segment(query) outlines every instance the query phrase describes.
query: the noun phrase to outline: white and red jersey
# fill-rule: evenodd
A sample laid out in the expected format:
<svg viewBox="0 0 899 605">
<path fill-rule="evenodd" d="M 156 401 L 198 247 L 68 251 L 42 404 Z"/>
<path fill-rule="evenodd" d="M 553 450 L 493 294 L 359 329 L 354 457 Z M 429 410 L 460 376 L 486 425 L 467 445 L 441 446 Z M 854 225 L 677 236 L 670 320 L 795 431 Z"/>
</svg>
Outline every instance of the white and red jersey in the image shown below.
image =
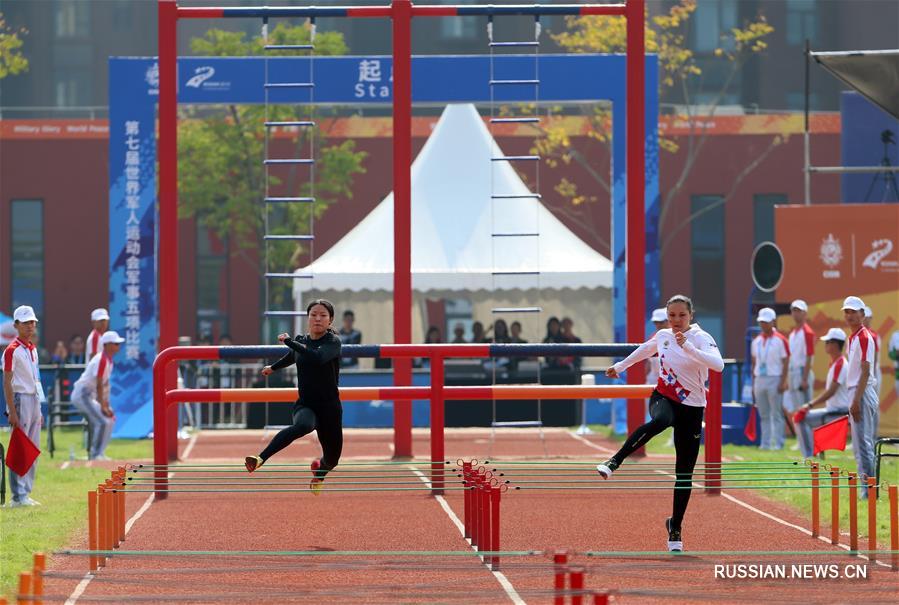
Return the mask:
<svg viewBox="0 0 899 605">
<path fill-rule="evenodd" d="M 857 386 L 861 377 L 861 363 L 866 360 L 870 364 L 868 380 L 870 384 L 874 384 L 875 378 L 875 368 L 877 360 L 876 355 L 876 340 L 870 330 L 862 326 L 854 333 L 849 337 L 848 360 L 848 378 L 847 387 L 852 388 Z"/>
<path fill-rule="evenodd" d="M 89 334 L 85 342 L 85 360 L 89 361 L 93 359 L 94 356 L 101 352 L 100 339 L 102 334 L 94 328 Z"/>
<path fill-rule="evenodd" d="M 831 362 L 827 373 L 825 385 L 825 390 L 830 389 L 832 384 L 837 383 L 835 394 L 826 401 L 826 411 L 833 412 L 847 411 L 851 403 L 847 385 L 848 376 L 847 367 L 848 363 L 844 357 L 840 356 Z"/>
<path fill-rule="evenodd" d="M 612 366 L 619 374 L 632 365 L 658 354 L 660 372 L 656 388 L 664 397 L 695 407 L 706 407 L 708 370 L 723 371 L 724 363 L 714 339 L 700 328 L 698 324 L 692 324 L 684 334 L 686 341 L 683 347 L 678 345 L 672 328 L 659 330 L 651 339 L 641 345 L 626 358 Z"/>
<path fill-rule="evenodd" d="M 751 354 L 754 361 L 754 376 L 782 376 L 783 360 L 790 357 L 790 347 L 786 337 L 774 329 L 771 334 L 760 333 L 751 343 Z"/>
<path fill-rule="evenodd" d="M 3 352 L 3 372 L 12 374 L 12 388 L 14 393 L 31 394 L 37 394 L 39 381 L 38 354 L 36 347 L 33 343 L 24 341 L 17 337 L 13 342 L 9 344 Z M 10 406 L 13 402 L 7 402 Z"/>
<path fill-rule="evenodd" d="M 98 379 L 100 380 L 103 387 L 104 393 L 108 392 L 109 379 L 113 369 L 113 362 L 111 358 L 104 353 L 99 353 L 91 358 L 82 374 L 76 382 L 74 386 L 76 390 L 80 389 L 84 393 L 89 393 L 96 399 Z"/>
<path fill-rule="evenodd" d="M 815 335 L 811 328 L 807 323 L 803 323 L 802 326 L 794 328 L 791 332 L 788 339 L 790 357 L 789 368 L 803 369 L 808 361 L 810 365 L 814 355 Z"/>
</svg>

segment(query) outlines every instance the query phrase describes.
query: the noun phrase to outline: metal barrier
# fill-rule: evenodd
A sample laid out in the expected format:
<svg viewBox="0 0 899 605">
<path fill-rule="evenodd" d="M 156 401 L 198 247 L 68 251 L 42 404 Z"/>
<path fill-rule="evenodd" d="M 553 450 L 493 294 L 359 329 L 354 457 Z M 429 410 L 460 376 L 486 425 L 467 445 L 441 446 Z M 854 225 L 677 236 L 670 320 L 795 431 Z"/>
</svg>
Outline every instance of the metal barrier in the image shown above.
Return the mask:
<svg viewBox="0 0 899 605">
<path fill-rule="evenodd" d="M 655 385 L 536 385 L 444 386 L 444 360 L 450 358 L 520 357 L 544 356 L 624 357 L 639 345 L 623 344 L 431 344 L 427 345 L 347 345 L 342 348 L 342 357 L 410 358 L 427 357 L 430 361 L 431 385 L 424 387 L 397 386 L 393 387 L 360 387 L 340 389 L 341 399 L 347 401 L 369 400 L 373 399 L 403 401 L 418 399 L 430 399 L 431 470 L 436 492 L 440 492 L 445 464 L 444 441 L 444 408 L 446 399 L 519 399 L 525 397 L 548 399 L 576 399 L 591 397 L 648 398 Z M 166 375 L 172 362 L 191 360 L 273 359 L 282 357 L 289 349 L 284 346 L 206 346 L 202 347 L 171 347 L 158 354 L 153 366 L 154 412 L 154 443 L 155 485 L 162 490 L 167 484 L 167 463 L 177 460 L 177 410 L 174 404 L 195 402 L 203 403 L 295 401 L 297 392 L 295 388 L 267 389 L 166 389 Z M 706 456 L 709 491 L 717 493 L 720 482 L 715 464 L 720 462 L 721 442 L 721 373 L 710 372 L 710 386 L 706 416 Z M 166 493 L 159 490 L 157 497 L 164 498 Z"/>
</svg>

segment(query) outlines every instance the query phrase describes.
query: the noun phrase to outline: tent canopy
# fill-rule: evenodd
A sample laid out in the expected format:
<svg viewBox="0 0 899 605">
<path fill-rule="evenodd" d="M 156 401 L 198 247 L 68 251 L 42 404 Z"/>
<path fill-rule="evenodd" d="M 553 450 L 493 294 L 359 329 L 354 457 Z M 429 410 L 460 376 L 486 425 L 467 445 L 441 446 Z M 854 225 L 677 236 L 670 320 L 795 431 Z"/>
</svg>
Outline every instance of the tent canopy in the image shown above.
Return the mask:
<svg viewBox="0 0 899 605">
<path fill-rule="evenodd" d="M 412 166 L 412 287 L 418 291 L 458 291 L 548 288 L 611 288 L 613 264 L 577 237 L 533 197 L 493 199 L 491 195 L 528 195 L 529 189 L 508 162 L 490 160 L 503 154 L 472 104 L 448 105 Z M 317 260 L 297 273 L 312 273 L 313 279 L 295 279 L 296 294 L 311 290 L 363 291 L 393 290 L 393 224 L 394 198 L 392 192 L 363 220 Z M 496 270 L 521 273 L 494 275 Z M 539 270 L 539 276 L 525 274 Z M 509 236 L 527 233 L 531 236 Z"/>
<path fill-rule="evenodd" d="M 880 50 L 874 51 L 825 52 L 816 52 L 810 53 L 820 64 L 837 77 L 894 117 L 899 119 L 899 50 Z"/>
</svg>

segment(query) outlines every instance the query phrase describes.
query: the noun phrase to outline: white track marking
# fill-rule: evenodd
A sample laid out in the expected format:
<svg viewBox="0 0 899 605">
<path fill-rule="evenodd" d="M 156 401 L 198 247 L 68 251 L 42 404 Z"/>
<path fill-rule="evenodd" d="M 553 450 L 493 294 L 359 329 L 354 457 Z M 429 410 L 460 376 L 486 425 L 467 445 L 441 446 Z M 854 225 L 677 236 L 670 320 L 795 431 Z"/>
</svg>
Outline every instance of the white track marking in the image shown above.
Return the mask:
<svg viewBox="0 0 899 605">
<path fill-rule="evenodd" d="M 516 605 L 525 605 L 526 603 L 520 596 L 506 576 L 502 572 L 490 570 L 510 599 Z M 464 538 L 464 525 L 448 504 L 443 496 L 435 495 L 434 497 Z M 430 486 L 430 482 L 428 478 L 418 470 L 412 467 L 408 467 L 424 484 Z"/>
<path fill-rule="evenodd" d="M 723 488 L 719 495 L 726 499 L 753 512 L 777 523 L 799 531 L 808 536 L 812 536 L 812 532 L 807 529 L 776 516 L 772 514 L 759 509 L 731 495 L 723 492 L 727 488 Z M 820 534 L 816 539 L 831 545 L 831 540 Z M 848 551 L 851 550 L 848 545 L 840 544 L 832 546 Z M 657 470 L 657 473 L 676 479 L 675 475 L 663 471 Z M 885 567 L 891 567 L 889 564 L 879 561 L 873 563 Z M 699 489 L 704 489 L 706 488 L 693 481 L 693 487 Z M 857 556 L 866 560 L 870 560 L 867 555 L 858 554 Z"/>
<path fill-rule="evenodd" d="M 184 451 L 183 455 L 183 459 L 186 460 L 189 456 L 197 441 L 201 431 L 198 431 L 193 433 L 193 434 L 190 438 L 189 442 Z"/>
<path fill-rule="evenodd" d="M 65 602 L 65 605 L 75 605 L 83 594 L 92 580 L 96 576 L 91 572 L 87 572 Z M 143 515 L 148 510 L 155 500 L 155 494 L 151 493 L 142 505 L 126 523 L 125 530 L 126 536 L 133 526 Z M 193 434 L 183 454 L 182 460 L 186 460 L 189 456 L 199 436 L 199 432 Z M 171 472 L 168 476 L 172 476 Z"/>
<path fill-rule="evenodd" d="M 582 436 L 570 431 L 566 431 L 566 433 L 575 439 L 590 447 L 608 454 L 614 454 L 615 451 L 598 445 L 588 440 Z"/>
</svg>

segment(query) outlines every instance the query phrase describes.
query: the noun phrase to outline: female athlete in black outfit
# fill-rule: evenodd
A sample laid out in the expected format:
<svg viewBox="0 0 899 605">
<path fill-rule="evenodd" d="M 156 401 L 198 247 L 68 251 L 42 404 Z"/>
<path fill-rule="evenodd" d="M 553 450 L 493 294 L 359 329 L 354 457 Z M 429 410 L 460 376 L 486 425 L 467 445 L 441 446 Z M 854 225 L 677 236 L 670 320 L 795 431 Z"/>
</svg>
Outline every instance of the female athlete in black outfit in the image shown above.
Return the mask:
<svg viewBox="0 0 899 605">
<path fill-rule="evenodd" d="M 342 451 L 343 436 L 342 429 L 342 408 L 338 390 L 341 344 L 339 337 L 331 327 L 334 316 L 334 306 L 321 298 L 308 303 L 307 312 L 309 333 L 292 339 L 288 333 L 279 334 L 278 339 L 291 350 L 283 357 L 272 365 L 263 368 L 262 375 L 267 375 L 296 363 L 299 397 L 293 407 L 293 425 L 281 430 L 260 454 L 245 457 L 245 465 L 249 473 L 254 471 L 273 455 L 288 446 L 295 440 L 316 430 L 322 449 L 322 457 L 310 463 L 314 475 L 309 485 L 314 495 L 319 495 L 325 475 L 337 465 Z"/>
</svg>

